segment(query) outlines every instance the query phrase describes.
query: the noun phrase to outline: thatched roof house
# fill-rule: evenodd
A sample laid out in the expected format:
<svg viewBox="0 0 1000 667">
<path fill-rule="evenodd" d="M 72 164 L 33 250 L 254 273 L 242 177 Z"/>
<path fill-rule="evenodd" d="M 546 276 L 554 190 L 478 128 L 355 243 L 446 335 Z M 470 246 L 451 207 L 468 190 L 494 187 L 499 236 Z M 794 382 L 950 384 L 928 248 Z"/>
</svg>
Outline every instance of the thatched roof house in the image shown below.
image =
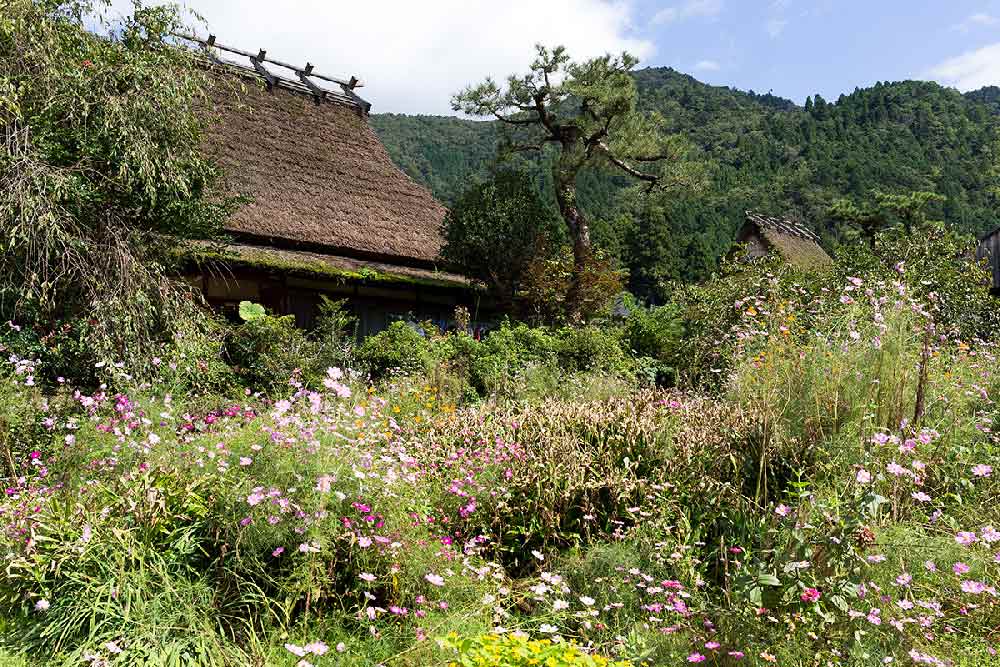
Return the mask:
<svg viewBox="0 0 1000 667">
<path fill-rule="evenodd" d="M 225 225 L 234 242 L 224 249 L 202 253 L 224 267 L 223 271 L 206 270 L 201 278 L 208 301 L 224 309 L 232 309 L 243 299 L 257 301 L 278 312 L 294 313 L 299 324 L 309 326 L 321 294 L 348 299 L 366 333 L 384 328 L 391 319 L 408 316 L 446 321 L 457 304 L 473 305 L 474 293 L 467 278 L 438 270 L 438 255 L 442 241 L 439 229 L 446 209 L 426 190 L 395 166 L 368 121 L 370 105 L 357 95 L 358 79 L 339 80 L 267 58 L 265 52 L 254 54 L 219 45 L 211 38 L 201 43 L 214 84 L 210 93 L 211 117 L 206 149 L 222 168 L 224 193 L 246 197 L 246 202 Z M 249 59 L 249 65 L 217 59 L 219 51 Z M 291 69 L 295 78 L 274 73 Z M 234 80 L 243 84 L 234 92 Z"/>
<path fill-rule="evenodd" d="M 824 268 L 832 265 L 833 260 L 819 244 L 819 237 L 797 222 L 788 219 L 772 217 L 747 211 L 745 222 L 738 234 L 735 243 L 745 249 L 739 254 L 747 260 L 766 256 L 774 252 L 796 268 L 811 270 Z"/>
</svg>

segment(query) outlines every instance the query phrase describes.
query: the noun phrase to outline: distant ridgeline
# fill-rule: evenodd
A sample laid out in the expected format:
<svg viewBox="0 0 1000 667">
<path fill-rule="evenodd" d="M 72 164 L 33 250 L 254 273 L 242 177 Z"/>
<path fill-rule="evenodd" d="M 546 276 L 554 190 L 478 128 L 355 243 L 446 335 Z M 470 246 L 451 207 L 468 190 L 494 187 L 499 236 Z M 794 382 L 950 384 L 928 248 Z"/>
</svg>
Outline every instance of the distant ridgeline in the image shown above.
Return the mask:
<svg viewBox="0 0 1000 667">
<path fill-rule="evenodd" d="M 650 297 L 662 281 L 698 279 L 711 271 L 737 235 L 747 208 L 803 220 L 831 248 L 847 236 L 829 214 L 829 206 L 838 198 L 849 197 L 861 201 L 875 189 L 888 192 L 933 191 L 946 196 L 947 201 L 928 213 L 970 233 L 983 233 L 1000 225 L 990 193 L 996 173 L 993 162 L 1000 105 L 1000 89 L 993 87 L 965 94 L 933 83 L 912 81 L 876 84 L 829 103 L 817 94 L 802 107 L 779 97 L 710 86 L 668 68 L 647 68 L 636 73 L 642 107 L 661 112 L 676 130 L 696 142 L 712 165 L 708 190 L 675 197 L 665 212 L 637 224 L 622 218 L 615 195 L 626 183 L 621 178 L 598 172 L 583 175 L 579 200 L 595 220 L 595 240 L 620 257 L 630 270 L 633 290 Z M 437 198 L 448 205 L 473 179 L 487 173 L 494 159 L 497 130 L 494 124 L 444 117 L 379 114 L 370 119 L 394 160 L 412 177 L 429 187 Z M 547 188 L 547 170 L 530 163 L 542 189 Z"/>
</svg>

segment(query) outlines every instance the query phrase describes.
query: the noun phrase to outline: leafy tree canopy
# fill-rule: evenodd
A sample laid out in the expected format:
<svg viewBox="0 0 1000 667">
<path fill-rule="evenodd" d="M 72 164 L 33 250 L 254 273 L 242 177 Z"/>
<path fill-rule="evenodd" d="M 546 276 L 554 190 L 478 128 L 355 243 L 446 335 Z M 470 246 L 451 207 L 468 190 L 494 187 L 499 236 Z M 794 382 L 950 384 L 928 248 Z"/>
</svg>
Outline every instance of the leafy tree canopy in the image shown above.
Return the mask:
<svg viewBox="0 0 1000 667">
<path fill-rule="evenodd" d="M 441 252 L 444 259 L 460 271 L 485 283 L 500 303 L 507 306 L 512 304 L 525 269 L 534 257 L 543 239 L 559 238 L 562 231 L 552 211 L 543 204 L 534 185 L 525 173 L 513 170 L 501 170 L 493 177 L 467 191 L 447 213 L 442 229 L 445 242 Z"/>
<path fill-rule="evenodd" d="M 119 23 L 108 25 L 97 20 L 107 3 L 100 0 L 8 0 L 0 6 L 0 196 L 0 308 L 34 313 L 39 324 L 86 315 L 96 354 L 119 358 L 140 353 L 144 341 L 175 326 L 189 301 L 177 285 L 163 277 L 164 237 L 208 236 L 220 226 L 228 205 L 205 197 L 216 171 L 199 151 L 203 119 L 195 113 L 205 81 L 191 51 L 171 45 L 168 36 L 183 26 L 174 6 L 136 7 Z"/>
</svg>

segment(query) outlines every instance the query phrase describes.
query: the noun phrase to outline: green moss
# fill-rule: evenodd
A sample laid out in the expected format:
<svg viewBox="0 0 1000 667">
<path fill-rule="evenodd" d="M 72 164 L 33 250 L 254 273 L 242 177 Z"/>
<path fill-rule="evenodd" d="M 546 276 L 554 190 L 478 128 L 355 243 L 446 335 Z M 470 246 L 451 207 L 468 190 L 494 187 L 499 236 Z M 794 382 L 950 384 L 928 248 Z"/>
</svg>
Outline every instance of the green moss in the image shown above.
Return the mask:
<svg viewBox="0 0 1000 667">
<path fill-rule="evenodd" d="M 338 268 L 318 260 L 306 260 L 296 261 L 267 256 L 263 253 L 250 256 L 244 256 L 209 250 L 199 250 L 188 255 L 198 262 L 213 260 L 223 262 L 232 267 L 241 267 L 273 270 L 284 273 L 332 280 L 341 284 L 351 283 L 422 286 L 455 289 L 478 290 L 476 286 L 469 284 L 463 284 L 443 278 L 439 279 L 409 276 L 374 270 L 368 267 L 355 270 Z"/>
</svg>

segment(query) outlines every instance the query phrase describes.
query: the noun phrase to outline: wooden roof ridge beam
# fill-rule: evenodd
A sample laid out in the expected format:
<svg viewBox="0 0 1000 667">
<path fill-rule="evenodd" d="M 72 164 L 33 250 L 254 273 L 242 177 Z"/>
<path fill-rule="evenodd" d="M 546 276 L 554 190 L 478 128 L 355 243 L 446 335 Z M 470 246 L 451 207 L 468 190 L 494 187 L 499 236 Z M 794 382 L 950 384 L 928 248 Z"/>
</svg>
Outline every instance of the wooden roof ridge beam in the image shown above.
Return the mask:
<svg viewBox="0 0 1000 667">
<path fill-rule="evenodd" d="M 311 65 L 307 63 L 307 68 L 303 68 L 272 58 L 267 58 L 265 50 L 261 49 L 257 55 L 250 52 L 218 43 L 215 35 L 209 35 L 208 39 L 203 39 L 195 35 L 183 33 L 171 33 L 172 35 L 201 45 L 208 48 L 214 48 L 248 58 L 252 61 L 256 59 L 261 63 L 267 63 L 288 69 L 298 73 L 302 72 L 311 77 L 339 85 L 351 90 L 364 86 L 363 82 L 355 76 L 345 79 L 326 75 L 313 71 Z"/>
</svg>

